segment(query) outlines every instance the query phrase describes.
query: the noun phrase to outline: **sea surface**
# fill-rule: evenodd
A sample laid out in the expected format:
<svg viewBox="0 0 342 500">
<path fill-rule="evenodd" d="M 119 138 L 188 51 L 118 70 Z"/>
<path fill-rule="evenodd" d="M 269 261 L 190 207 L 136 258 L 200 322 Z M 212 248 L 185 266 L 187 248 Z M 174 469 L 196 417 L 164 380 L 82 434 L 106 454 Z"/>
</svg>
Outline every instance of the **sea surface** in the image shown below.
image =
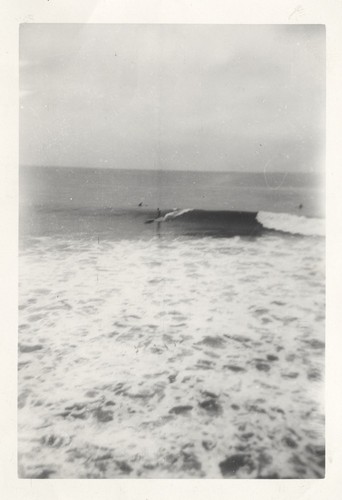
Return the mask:
<svg viewBox="0 0 342 500">
<path fill-rule="evenodd" d="M 324 404 L 325 284 L 323 185 L 321 178 L 309 174 L 161 172 L 39 167 L 22 167 L 20 171 L 19 326 L 18 361 L 18 443 L 19 477 L 32 478 L 322 478 L 325 473 Z"/>
</svg>

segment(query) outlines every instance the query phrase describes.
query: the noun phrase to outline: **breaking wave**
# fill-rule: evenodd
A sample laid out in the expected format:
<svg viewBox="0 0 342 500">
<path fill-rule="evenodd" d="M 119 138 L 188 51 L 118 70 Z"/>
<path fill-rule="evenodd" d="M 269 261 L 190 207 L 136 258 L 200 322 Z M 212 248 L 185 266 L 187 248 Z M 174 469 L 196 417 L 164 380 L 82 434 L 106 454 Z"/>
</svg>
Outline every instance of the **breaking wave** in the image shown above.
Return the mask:
<svg viewBox="0 0 342 500">
<path fill-rule="evenodd" d="M 278 231 L 307 236 L 325 236 L 325 223 L 324 219 L 312 218 L 290 214 L 282 213 L 258 212 L 256 219 L 264 228 Z"/>
<path fill-rule="evenodd" d="M 284 232 L 297 235 L 310 236 L 325 236 L 325 223 L 324 219 L 306 217 L 292 214 L 267 212 L 223 211 L 212 211 L 192 209 L 173 209 L 173 211 L 168 211 L 158 218 L 149 220 L 152 222 L 167 222 L 168 224 L 181 224 L 189 228 L 193 227 L 204 230 L 219 230 L 226 235 L 233 234 L 261 234 L 265 230 L 270 230 Z"/>
</svg>

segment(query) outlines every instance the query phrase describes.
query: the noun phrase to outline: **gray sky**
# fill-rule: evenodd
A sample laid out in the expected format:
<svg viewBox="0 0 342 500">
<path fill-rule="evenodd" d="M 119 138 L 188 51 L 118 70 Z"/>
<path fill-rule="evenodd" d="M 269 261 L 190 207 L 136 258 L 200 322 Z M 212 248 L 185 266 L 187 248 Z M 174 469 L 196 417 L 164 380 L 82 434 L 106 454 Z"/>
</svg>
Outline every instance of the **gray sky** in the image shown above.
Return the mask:
<svg viewBox="0 0 342 500">
<path fill-rule="evenodd" d="M 325 95 L 325 27 L 318 25 L 176 25 L 23 24 L 20 30 L 20 163 L 24 165 L 57 165 L 64 166 L 225 171 L 321 171 L 324 167 Z"/>
</svg>

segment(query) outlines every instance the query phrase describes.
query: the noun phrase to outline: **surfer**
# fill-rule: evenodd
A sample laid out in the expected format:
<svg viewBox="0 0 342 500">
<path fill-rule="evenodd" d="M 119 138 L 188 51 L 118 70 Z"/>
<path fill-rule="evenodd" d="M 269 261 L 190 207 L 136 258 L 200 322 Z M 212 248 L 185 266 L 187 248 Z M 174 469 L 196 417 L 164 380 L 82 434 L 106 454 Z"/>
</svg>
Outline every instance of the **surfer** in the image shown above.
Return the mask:
<svg viewBox="0 0 342 500">
<path fill-rule="evenodd" d="M 159 208 L 157 210 L 157 214 L 156 218 L 152 219 L 148 219 L 148 220 L 144 222 L 147 223 L 157 222 L 158 224 L 162 222 L 167 222 L 167 221 L 175 219 L 180 216 L 190 211 L 192 211 L 192 209 L 181 209 L 175 208 L 170 212 L 166 213 L 163 217 L 161 214 L 161 212 Z"/>
<path fill-rule="evenodd" d="M 161 217 L 161 212 L 159 208 L 157 208 L 157 214 L 156 221 L 157 223 L 156 230 L 158 237 L 160 237 L 160 233 Z"/>
<path fill-rule="evenodd" d="M 162 219 L 161 216 L 161 212 L 159 208 L 157 208 L 157 214 L 155 218 L 146 220 L 145 223 L 146 224 L 154 223 L 155 222 L 160 223 Z"/>
</svg>

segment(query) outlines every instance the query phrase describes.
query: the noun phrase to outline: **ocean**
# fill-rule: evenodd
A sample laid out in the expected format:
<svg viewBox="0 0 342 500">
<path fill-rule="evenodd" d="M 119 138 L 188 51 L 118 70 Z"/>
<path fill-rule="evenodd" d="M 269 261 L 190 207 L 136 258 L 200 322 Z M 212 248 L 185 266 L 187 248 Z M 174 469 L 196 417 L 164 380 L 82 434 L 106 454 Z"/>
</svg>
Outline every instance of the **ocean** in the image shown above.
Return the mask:
<svg viewBox="0 0 342 500">
<path fill-rule="evenodd" d="M 18 406 L 18 437 L 19 477 L 33 478 L 322 478 L 325 473 L 324 409 L 325 282 L 323 179 L 309 174 L 173 172 L 41 167 L 20 167 Z"/>
</svg>

